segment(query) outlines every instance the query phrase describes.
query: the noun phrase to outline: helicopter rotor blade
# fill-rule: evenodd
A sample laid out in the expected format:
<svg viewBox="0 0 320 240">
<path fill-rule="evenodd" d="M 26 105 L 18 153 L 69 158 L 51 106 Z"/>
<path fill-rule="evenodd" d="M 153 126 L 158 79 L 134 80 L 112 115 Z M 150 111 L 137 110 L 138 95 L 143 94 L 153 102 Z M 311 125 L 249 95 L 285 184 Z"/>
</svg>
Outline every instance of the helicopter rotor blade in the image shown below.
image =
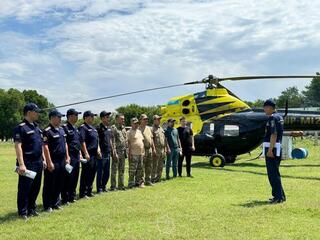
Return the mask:
<svg viewBox="0 0 320 240">
<path fill-rule="evenodd" d="M 312 78 L 319 77 L 319 75 L 269 75 L 253 76 L 249 76 L 231 77 L 219 78 L 212 75 L 209 75 L 209 76 L 199 81 L 188 82 L 184 84 L 186 85 L 197 84 L 205 83 L 203 84 L 209 83 L 213 84 L 217 84 L 222 81 L 226 81 L 228 80 L 233 81 L 250 80 L 269 79 L 283 79 L 302 78 Z"/>
<path fill-rule="evenodd" d="M 59 108 L 71 106 L 82 104 L 86 103 L 93 102 L 106 99 L 114 98 L 122 96 L 130 95 L 145 92 L 154 91 L 164 89 L 172 88 L 182 86 L 184 86 L 184 84 L 177 84 L 173 85 L 169 85 L 160 87 L 145 89 L 134 91 L 117 94 L 108 96 L 91 99 L 77 102 L 61 105 L 58 106 L 45 108 L 41 109 L 43 111 Z"/>
<path fill-rule="evenodd" d="M 313 78 L 318 77 L 320 76 L 308 75 L 271 75 L 267 76 L 250 76 L 232 77 L 222 78 L 218 78 L 218 81 L 224 81 L 229 80 L 233 81 L 246 80 L 250 80 L 267 79 L 282 79 L 299 78 Z"/>
</svg>

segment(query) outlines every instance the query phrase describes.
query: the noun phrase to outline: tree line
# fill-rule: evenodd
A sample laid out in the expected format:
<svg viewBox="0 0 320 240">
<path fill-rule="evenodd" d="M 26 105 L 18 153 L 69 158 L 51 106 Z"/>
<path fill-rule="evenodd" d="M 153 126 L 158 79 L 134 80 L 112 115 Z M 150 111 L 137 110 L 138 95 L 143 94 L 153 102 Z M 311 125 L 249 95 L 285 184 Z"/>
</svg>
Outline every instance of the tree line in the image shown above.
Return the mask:
<svg viewBox="0 0 320 240">
<path fill-rule="evenodd" d="M 316 107 L 320 107 L 320 76 L 318 72 L 317 74 L 318 76 L 312 79 L 311 83 L 305 87 L 305 90 L 299 91 L 299 90 L 296 86 L 290 87 L 289 87 L 283 91 L 282 91 L 280 96 L 274 99 L 276 102 L 278 107 L 280 108 L 284 108 L 286 104 L 287 99 L 289 108 L 301 108 Z M 246 101 L 247 104 L 251 107 L 256 108 L 260 108 L 262 107 L 265 100 L 261 99 L 257 99 L 256 101 L 252 102 Z"/>
<path fill-rule="evenodd" d="M 13 128 L 20 122 L 23 117 L 22 111 L 25 104 L 29 102 L 34 102 L 41 108 L 54 107 L 54 104 L 49 102 L 47 98 L 39 93 L 35 90 L 25 90 L 21 91 L 12 88 L 8 90 L 0 89 L 0 139 L 2 140 L 11 139 Z M 281 95 L 275 99 L 279 108 L 284 108 L 287 100 L 288 100 L 290 108 L 320 107 L 320 76 L 317 72 L 318 77 L 313 78 L 310 84 L 304 90 L 300 92 L 297 87 L 289 87 L 281 93 Z M 150 124 L 152 121 L 152 116 L 156 114 L 160 115 L 161 106 L 142 106 L 135 104 L 131 104 L 118 107 L 111 116 L 111 123 L 114 123 L 114 120 L 116 113 L 120 113 L 124 114 L 126 121 L 126 126 L 130 126 L 130 119 L 133 117 L 138 117 L 143 113 L 147 114 L 150 120 Z M 48 125 L 49 121 L 47 113 L 40 113 L 39 121 L 40 127 L 43 128 Z M 265 100 L 259 99 L 253 102 L 246 102 L 249 106 L 261 108 Z M 99 116 L 95 120 L 94 125 L 99 125 Z M 78 125 L 83 124 L 81 118 Z"/>
</svg>

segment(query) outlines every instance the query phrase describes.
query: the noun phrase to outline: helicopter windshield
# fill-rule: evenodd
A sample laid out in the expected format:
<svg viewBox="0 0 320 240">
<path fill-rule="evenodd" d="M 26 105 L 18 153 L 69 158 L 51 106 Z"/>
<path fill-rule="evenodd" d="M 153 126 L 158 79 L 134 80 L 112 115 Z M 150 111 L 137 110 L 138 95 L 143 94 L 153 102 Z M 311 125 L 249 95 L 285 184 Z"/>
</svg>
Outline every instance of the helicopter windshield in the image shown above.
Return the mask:
<svg viewBox="0 0 320 240">
<path fill-rule="evenodd" d="M 179 105 L 179 102 L 181 101 L 177 100 L 171 100 L 166 104 L 171 105 Z"/>
</svg>

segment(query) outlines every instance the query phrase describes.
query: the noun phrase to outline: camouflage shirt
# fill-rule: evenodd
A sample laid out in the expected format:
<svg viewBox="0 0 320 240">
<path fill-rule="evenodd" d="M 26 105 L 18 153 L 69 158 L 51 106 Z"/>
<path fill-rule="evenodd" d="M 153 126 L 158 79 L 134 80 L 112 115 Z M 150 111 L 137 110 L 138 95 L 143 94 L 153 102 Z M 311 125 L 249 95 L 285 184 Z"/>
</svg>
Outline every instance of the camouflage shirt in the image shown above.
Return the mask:
<svg viewBox="0 0 320 240">
<path fill-rule="evenodd" d="M 125 151 L 127 148 L 127 135 L 126 130 L 124 126 L 121 126 L 117 124 L 111 126 L 112 140 L 113 145 L 117 152 L 121 151 Z"/>
<path fill-rule="evenodd" d="M 163 128 L 159 126 L 160 127 L 158 127 L 154 125 L 152 128 L 153 138 L 156 150 L 157 149 L 164 149 L 165 147 L 165 136 Z"/>
</svg>

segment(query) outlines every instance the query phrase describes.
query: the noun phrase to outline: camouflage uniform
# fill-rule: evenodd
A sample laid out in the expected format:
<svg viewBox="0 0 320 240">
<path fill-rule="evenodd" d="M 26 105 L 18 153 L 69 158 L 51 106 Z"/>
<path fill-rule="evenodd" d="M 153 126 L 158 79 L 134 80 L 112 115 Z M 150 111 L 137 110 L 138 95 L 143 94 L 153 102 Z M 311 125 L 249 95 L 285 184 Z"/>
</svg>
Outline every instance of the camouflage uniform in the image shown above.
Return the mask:
<svg viewBox="0 0 320 240">
<path fill-rule="evenodd" d="M 152 173 L 151 177 L 153 182 L 157 182 L 160 181 L 162 174 L 164 162 L 164 160 L 166 156 L 165 147 L 166 149 L 166 142 L 163 128 L 159 126 L 160 127 L 158 127 L 154 125 L 152 129 L 154 142 L 156 151 L 156 155 L 154 157 L 153 165 L 152 169 Z"/>
<path fill-rule="evenodd" d="M 144 142 L 145 152 L 143 165 L 144 165 L 145 179 L 146 185 L 151 184 L 151 174 L 153 165 L 152 146 L 153 136 L 151 128 L 148 126 L 147 126 L 143 128 L 140 126 L 139 128 L 141 131 L 144 137 Z"/>
<path fill-rule="evenodd" d="M 129 173 L 128 188 L 136 186 L 134 185 L 139 185 L 143 183 L 144 182 L 143 175 L 143 155 L 132 155 L 130 159 L 129 160 Z"/>
<path fill-rule="evenodd" d="M 124 126 L 121 126 L 117 124 L 111 126 L 112 136 L 112 142 L 116 152 L 118 156 L 118 159 L 112 158 L 111 175 L 111 189 L 115 189 L 116 187 L 116 180 L 117 170 L 118 172 L 118 187 L 119 189 L 124 188 L 124 180 L 125 164 L 125 160 L 127 153 L 126 154 L 127 148 L 127 136 L 126 131 Z"/>
</svg>

